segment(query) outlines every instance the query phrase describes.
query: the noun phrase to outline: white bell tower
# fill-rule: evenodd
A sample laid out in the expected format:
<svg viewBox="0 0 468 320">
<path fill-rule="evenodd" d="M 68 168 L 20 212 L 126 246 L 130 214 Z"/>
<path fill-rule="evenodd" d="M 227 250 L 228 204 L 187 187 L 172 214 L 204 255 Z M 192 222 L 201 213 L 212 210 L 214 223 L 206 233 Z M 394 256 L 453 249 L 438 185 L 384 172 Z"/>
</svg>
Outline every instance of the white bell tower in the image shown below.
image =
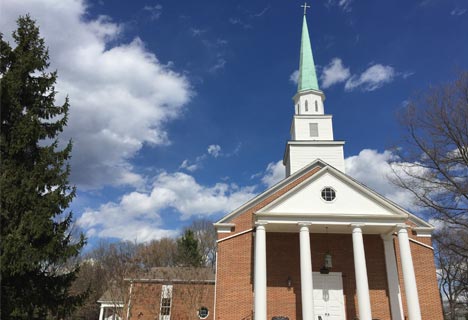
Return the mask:
<svg viewBox="0 0 468 320">
<path fill-rule="evenodd" d="M 332 166 L 344 172 L 344 156 L 343 149 L 344 141 L 335 141 L 333 135 L 332 116 L 324 114 L 324 103 L 325 97 L 323 93 L 319 88 L 315 68 L 307 25 L 306 17 L 304 14 L 302 33 L 298 87 L 298 91 L 293 98 L 295 109 L 290 131 L 291 139 L 287 143 L 283 161 L 286 168 L 286 176 L 288 176 L 314 161 L 320 159 Z"/>
</svg>

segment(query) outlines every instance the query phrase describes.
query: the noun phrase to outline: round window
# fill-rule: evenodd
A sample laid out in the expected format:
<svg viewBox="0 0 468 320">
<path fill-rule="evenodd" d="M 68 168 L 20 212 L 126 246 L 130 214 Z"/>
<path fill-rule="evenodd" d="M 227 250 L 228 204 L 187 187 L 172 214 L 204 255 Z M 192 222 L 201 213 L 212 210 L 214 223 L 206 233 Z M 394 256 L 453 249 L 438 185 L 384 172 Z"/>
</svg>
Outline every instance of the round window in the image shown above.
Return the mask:
<svg viewBox="0 0 468 320">
<path fill-rule="evenodd" d="M 207 307 L 201 307 L 198 311 L 198 317 L 201 319 L 206 319 L 208 316 L 209 312 Z"/>
<path fill-rule="evenodd" d="M 334 200 L 336 197 L 336 193 L 334 189 L 330 187 L 325 187 L 327 188 L 322 189 L 321 194 L 321 196 L 324 200 L 329 202 Z"/>
</svg>

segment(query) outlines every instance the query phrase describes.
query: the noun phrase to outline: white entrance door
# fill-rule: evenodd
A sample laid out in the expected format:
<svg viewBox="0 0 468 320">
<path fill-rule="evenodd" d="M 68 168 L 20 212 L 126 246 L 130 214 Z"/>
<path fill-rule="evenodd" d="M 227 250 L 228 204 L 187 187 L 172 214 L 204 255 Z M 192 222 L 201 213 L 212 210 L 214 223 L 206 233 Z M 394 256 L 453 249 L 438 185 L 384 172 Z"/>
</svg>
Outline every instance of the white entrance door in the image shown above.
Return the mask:
<svg viewBox="0 0 468 320">
<path fill-rule="evenodd" d="M 342 279 L 342 274 L 338 272 L 332 272 L 328 274 L 322 274 L 315 272 L 313 273 L 314 299 L 314 308 L 315 320 L 345 320 L 345 312 Z"/>
</svg>

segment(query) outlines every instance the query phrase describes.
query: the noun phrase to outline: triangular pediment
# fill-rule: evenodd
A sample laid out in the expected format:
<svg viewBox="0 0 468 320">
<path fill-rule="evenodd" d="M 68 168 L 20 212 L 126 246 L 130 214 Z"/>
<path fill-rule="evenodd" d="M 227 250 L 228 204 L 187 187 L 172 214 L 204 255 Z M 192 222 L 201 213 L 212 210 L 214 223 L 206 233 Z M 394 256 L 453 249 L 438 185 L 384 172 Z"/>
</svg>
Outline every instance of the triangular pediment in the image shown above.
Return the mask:
<svg viewBox="0 0 468 320">
<path fill-rule="evenodd" d="M 326 215 L 335 216 L 359 216 L 399 218 L 408 217 L 408 213 L 403 209 L 364 186 L 351 179 L 347 176 L 337 170 L 327 166 L 323 168 L 318 172 L 268 205 L 257 212 L 262 213 L 285 215 L 296 215 L 311 216 L 318 215 L 322 216 Z M 322 191 L 326 188 L 331 188 L 335 193 L 335 198 L 331 201 L 326 201 L 322 196 Z"/>
<path fill-rule="evenodd" d="M 258 216 L 276 218 L 301 217 L 302 220 L 310 218 L 326 219 L 327 221 L 340 220 L 359 221 L 364 223 L 368 219 L 373 222 L 384 219 L 388 221 L 401 222 L 409 221 L 422 232 L 429 232 L 434 229 L 429 223 L 407 211 L 393 202 L 321 160 L 317 160 L 274 185 L 224 217 L 214 224 L 218 228 L 230 229 L 233 225 L 234 219 L 239 216 L 252 211 Z M 321 192 L 324 187 L 332 187 L 336 192 L 335 201 L 327 202 L 321 198 Z"/>
</svg>

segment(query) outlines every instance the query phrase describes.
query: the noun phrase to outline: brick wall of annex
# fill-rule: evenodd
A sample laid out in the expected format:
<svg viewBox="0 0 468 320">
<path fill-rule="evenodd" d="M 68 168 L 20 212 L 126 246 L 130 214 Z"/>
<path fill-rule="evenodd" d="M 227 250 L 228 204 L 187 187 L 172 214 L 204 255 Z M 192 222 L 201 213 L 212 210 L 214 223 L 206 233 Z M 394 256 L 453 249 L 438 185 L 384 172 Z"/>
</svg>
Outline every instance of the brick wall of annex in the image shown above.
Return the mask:
<svg viewBox="0 0 468 320">
<path fill-rule="evenodd" d="M 221 242 L 218 249 L 218 267 L 216 319 L 251 319 L 253 311 L 253 237 L 252 232 Z M 267 233 L 267 319 L 277 316 L 285 316 L 292 320 L 302 318 L 301 309 L 299 238 L 298 234 L 290 233 Z M 311 246 L 313 271 L 317 273 L 322 266 L 324 254 L 329 250 L 333 257 L 333 267 L 332 272 L 342 272 L 346 319 L 352 320 L 358 317 L 354 265 L 351 234 L 311 234 Z M 364 243 L 373 318 L 383 320 L 391 320 L 383 245 L 380 235 L 364 235 Z M 411 247 L 414 261 L 423 320 L 442 319 L 442 312 L 435 274 L 435 269 L 432 250 L 412 242 Z M 288 275 L 292 281 L 292 287 L 288 288 L 287 283 Z M 403 294 L 403 301 L 405 299 L 402 279 L 400 281 Z M 430 238 L 417 238 L 427 242 Z M 407 316 L 405 302 L 404 311 Z M 401 267 L 399 271 L 401 278 Z"/>
<path fill-rule="evenodd" d="M 172 301 L 171 315 L 170 320 L 187 320 L 198 319 L 197 314 L 197 310 L 203 306 L 209 308 L 209 313 L 208 320 L 213 320 L 214 308 L 214 284 L 173 284 Z M 130 320 L 150 320 L 159 319 L 162 283 L 138 282 L 133 284 L 131 299 Z"/>
</svg>

